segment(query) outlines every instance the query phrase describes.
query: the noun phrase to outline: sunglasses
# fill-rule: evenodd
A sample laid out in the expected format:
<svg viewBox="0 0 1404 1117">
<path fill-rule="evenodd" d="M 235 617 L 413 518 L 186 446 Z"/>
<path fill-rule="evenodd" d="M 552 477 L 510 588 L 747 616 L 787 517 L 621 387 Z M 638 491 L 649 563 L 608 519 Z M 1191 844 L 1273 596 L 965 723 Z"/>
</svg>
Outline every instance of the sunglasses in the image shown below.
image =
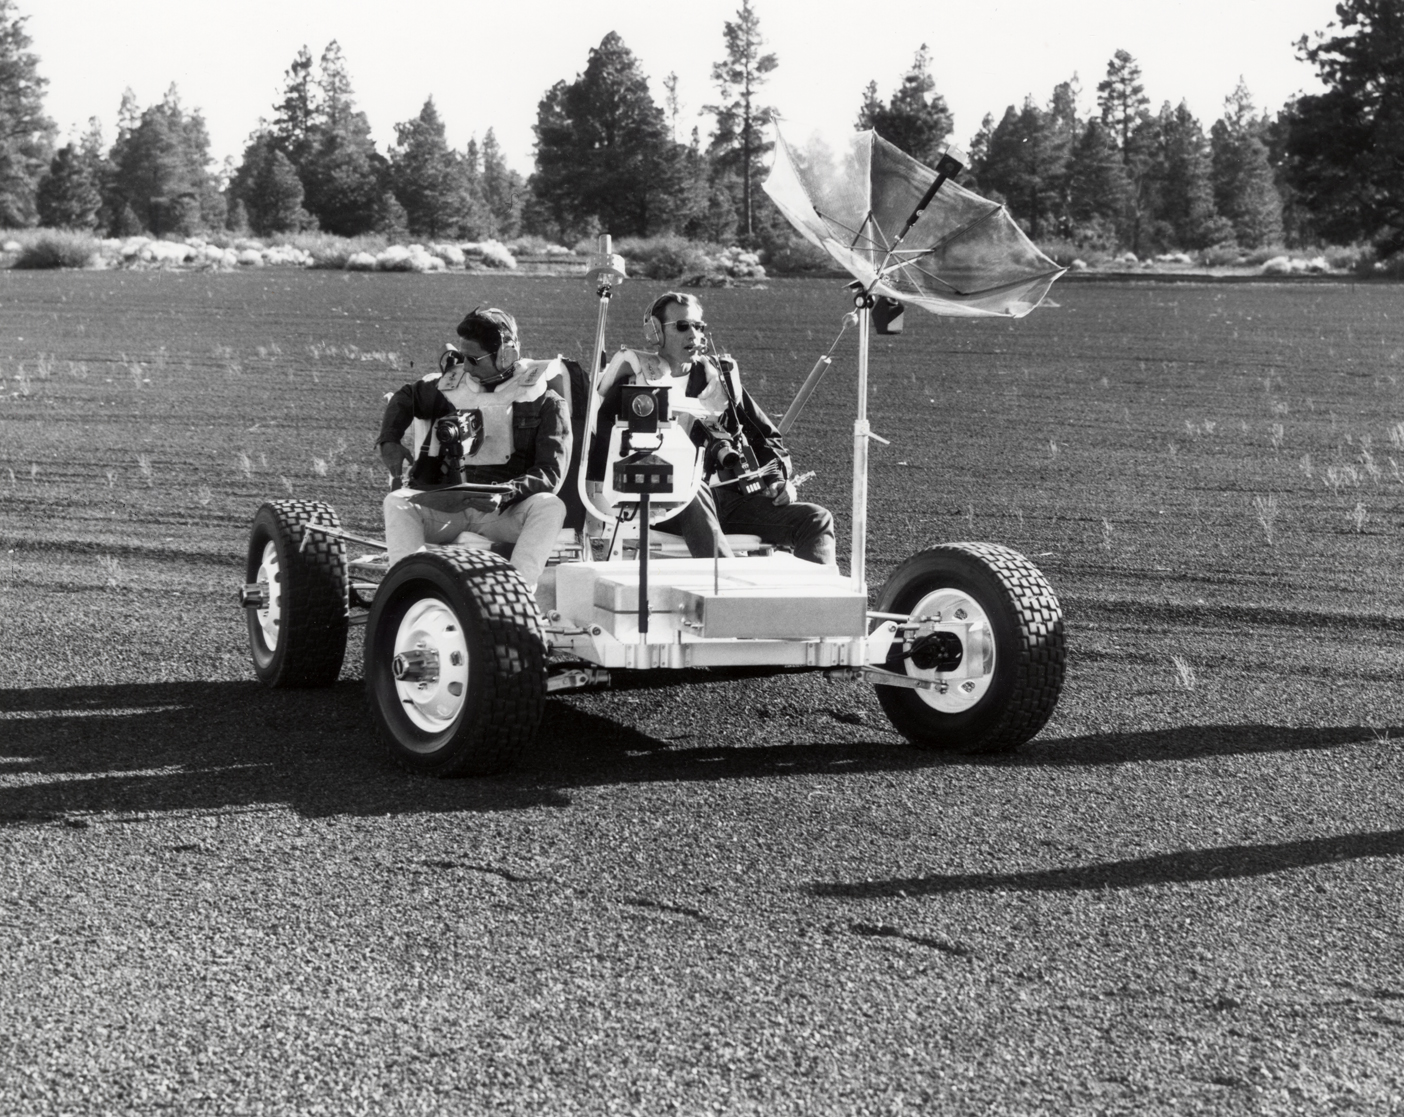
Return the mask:
<svg viewBox="0 0 1404 1117">
<path fill-rule="evenodd" d="M 708 333 L 708 326 L 705 321 L 684 319 L 679 319 L 665 325 L 665 330 L 669 324 L 679 333 L 684 333 L 690 331 L 695 331 L 701 333 Z"/>
<path fill-rule="evenodd" d="M 496 357 L 497 351 L 486 353 L 476 357 L 463 354 L 462 358 L 465 364 L 475 368 L 482 362 L 491 360 Z"/>
</svg>

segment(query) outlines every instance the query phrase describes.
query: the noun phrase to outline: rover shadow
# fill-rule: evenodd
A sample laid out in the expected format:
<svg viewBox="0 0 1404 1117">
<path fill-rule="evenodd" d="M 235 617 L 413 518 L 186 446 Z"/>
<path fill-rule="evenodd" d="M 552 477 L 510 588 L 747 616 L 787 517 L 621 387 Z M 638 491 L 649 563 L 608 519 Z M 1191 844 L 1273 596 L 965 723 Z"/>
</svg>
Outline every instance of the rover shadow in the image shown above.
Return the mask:
<svg viewBox="0 0 1404 1117">
<path fill-rule="evenodd" d="M 537 743 L 514 772 L 486 779 L 441 780 L 411 776 L 397 767 L 374 736 L 359 681 L 346 681 L 322 690 L 269 691 L 252 682 L 195 682 L 0 691 L 0 826 L 40 822 L 95 813 L 131 815 L 288 807 L 306 816 L 403 814 L 464 811 L 502 811 L 569 806 L 573 788 L 664 781 L 708 781 L 919 770 L 938 765 L 1068 766 L 1185 759 L 1233 754 L 1324 748 L 1370 740 L 1376 731 L 1357 727 L 1302 729 L 1259 726 L 1195 726 L 1128 734 L 1111 733 L 1035 742 L 1013 756 L 988 759 L 927 752 L 883 734 L 884 739 L 769 742 L 762 724 L 744 740 L 709 731 L 704 712 L 681 723 L 693 732 L 680 742 L 660 739 L 560 699 L 549 700 Z"/>
<path fill-rule="evenodd" d="M 1361 858 L 1404 855 L 1404 829 L 1283 842 L 1174 852 L 1084 866 L 1010 873 L 943 874 L 842 883 L 813 883 L 808 890 L 814 895 L 859 900 L 898 896 L 913 898 L 974 891 L 1061 892 L 1136 888 L 1145 886 L 1242 878 Z"/>
<path fill-rule="evenodd" d="M 1384 736 L 1397 737 L 1403 732 L 1399 728 L 1379 729 L 1358 726 L 1292 727 L 1251 724 L 1183 725 L 1164 729 L 1124 732 L 1112 731 L 1066 738 L 1037 739 L 1014 754 L 990 758 L 990 762 L 1023 767 L 1073 767 L 1165 761 L 1188 761 L 1216 757 L 1325 749 L 1375 740 Z"/>
</svg>

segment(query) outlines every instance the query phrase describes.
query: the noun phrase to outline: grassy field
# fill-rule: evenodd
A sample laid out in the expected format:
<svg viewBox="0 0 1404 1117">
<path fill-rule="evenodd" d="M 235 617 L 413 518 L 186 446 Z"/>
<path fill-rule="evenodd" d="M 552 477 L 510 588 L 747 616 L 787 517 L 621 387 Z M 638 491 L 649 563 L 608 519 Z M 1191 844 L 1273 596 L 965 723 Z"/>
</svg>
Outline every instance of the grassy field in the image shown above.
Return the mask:
<svg viewBox="0 0 1404 1117">
<path fill-rule="evenodd" d="M 292 493 L 331 501 L 350 528 L 378 534 L 383 477 L 372 448 L 384 394 L 428 368 L 465 308 L 489 302 L 517 313 L 528 353 L 580 355 L 592 336 L 597 302 L 579 279 L 268 272 L 229 274 L 0 272 L 0 1112 L 659 1113 L 1392 1113 L 1404 1108 L 1404 902 L 1397 878 L 1404 847 L 1404 572 L 1399 561 L 1404 469 L 1404 303 L 1394 285 L 1062 282 L 1049 305 L 1021 322 L 941 320 L 909 312 L 904 336 L 873 339 L 873 463 L 868 574 L 874 589 L 907 554 L 938 541 L 987 540 L 1024 550 L 1051 579 L 1068 615 L 1069 677 L 1060 708 L 1040 737 L 1008 760 L 939 759 L 906 746 L 864 688 L 803 677 L 626 679 L 613 690 L 551 699 L 539 750 L 519 772 L 495 780 L 431 782 L 404 777 L 375 745 L 360 695 L 358 636 L 339 685 L 321 692 L 267 694 L 253 684 L 235 594 L 251 515 L 263 500 Z M 760 400 L 779 414 L 848 309 L 839 283 L 775 280 L 765 289 L 704 292 L 706 314 Z M 851 331 L 791 439 L 809 498 L 834 507 L 846 556 L 855 344 Z M 655 287 L 628 282 L 612 308 L 610 343 L 636 342 Z"/>
</svg>

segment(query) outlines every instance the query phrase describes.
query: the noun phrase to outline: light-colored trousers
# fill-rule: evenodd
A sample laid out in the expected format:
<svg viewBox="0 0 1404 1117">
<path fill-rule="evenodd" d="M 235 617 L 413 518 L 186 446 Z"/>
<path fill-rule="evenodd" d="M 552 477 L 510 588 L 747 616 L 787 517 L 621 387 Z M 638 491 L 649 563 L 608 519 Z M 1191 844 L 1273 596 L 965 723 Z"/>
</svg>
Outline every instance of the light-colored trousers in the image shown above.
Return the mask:
<svg viewBox="0 0 1404 1117">
<path fill-rule="evenodd" d="M 492 541 L 514 544 L 510 561 L 533 592 L 560 533 L 566 514 L 565 503 L 550 492 L 534 494 L 501 511 L 486 512 L 471 508 L 454 513 L 441 512 L 414 504 L 408 498 L 414 490 L 397 490 L 384 497 L 383 507 L 389 558 L 391 565 L 427 544 L 450 544 L 466 533 Z M 464 543 L 475 543 L 479 540 L 465 539 Z"/>
</svg>

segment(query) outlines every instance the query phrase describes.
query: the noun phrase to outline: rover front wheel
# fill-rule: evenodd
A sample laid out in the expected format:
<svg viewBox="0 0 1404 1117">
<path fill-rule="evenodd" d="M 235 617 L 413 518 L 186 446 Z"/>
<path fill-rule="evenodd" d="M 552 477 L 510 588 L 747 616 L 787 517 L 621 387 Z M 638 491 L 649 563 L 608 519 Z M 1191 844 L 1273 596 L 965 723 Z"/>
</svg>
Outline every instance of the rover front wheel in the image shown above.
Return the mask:
<svg viewBox="0 0 1404 1117">
<path fill-rule="evenodd" d="M 533 597 L 515 569 L 495 554 L 464 548 L 446 548 L 412 554 L 392 567 L 379 587 L 368 618 L 365 645 L 366 694 L 373 720 L 392 757 L 406 769 L 443 776 L 495 774 L 510 769 L 535 737 L 544 709 L 546 675 L 545 646 Z"/>
<path fill-rule="evenodd" d="M 1049 719 L 1059 699 L 1065 671 L 1065 641 L 1062 611 L 1050 585 L 1033 563 L 1017 552 L 995 544 L 963 543 L 935 547 L 912 556 L 895 571 L 881 592 L 878 611 L 907 617 L 883 666 L 929 685 L 916 689 L 881 685 L 876 689 L 880 703 L 897 730 L 920 747 L 964 753 L 995 753 L 1012 751 L 1033 737 Z"/>
</svg>

